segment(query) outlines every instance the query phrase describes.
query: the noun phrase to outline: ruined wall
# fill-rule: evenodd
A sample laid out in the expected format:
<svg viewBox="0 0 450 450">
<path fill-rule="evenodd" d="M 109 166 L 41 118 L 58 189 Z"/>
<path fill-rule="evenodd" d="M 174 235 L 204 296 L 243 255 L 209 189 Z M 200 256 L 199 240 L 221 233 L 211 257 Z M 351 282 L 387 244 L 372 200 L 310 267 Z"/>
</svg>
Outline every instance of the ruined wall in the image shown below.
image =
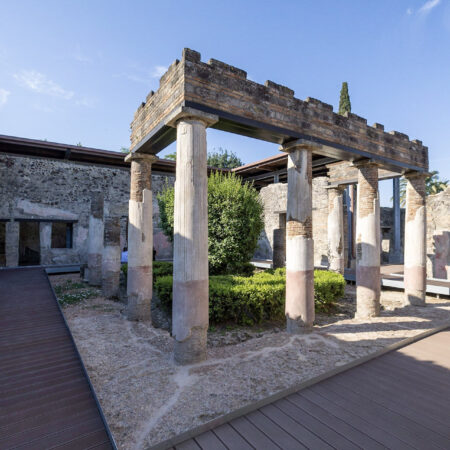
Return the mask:
<svg viewBox="0 0 450 450">
<path fill-rule="evenodd" d="M 0 207 L 0 219 L 12 219 L 25 218 L 41 220 L 40 229 L 41 264 L 76 264 L 86 262 L 87 254 L 88 221 L 91 194 L 94 190 L 103 192 L 105 197 L 105 215 L 121 216 L 121 249 L 126 245 L 126 218 L 128 214 L 128 208 L 130 177 L 128 168 L 104 166 L 44 158 L 16 156 L 0 154 L 0 192 L 2 200 Z M 51 219 L 73 221 L 73 248 L 51 248 Z M 158 227 L 159 211 L 155 194 L 153 201 L 154 211 L 154 242 L 158 258 L 169 258 L 173 255 L 171 246 Z M 18 248 L 18 240 L 15 235 L 19 227 L 16 222 L 8 222 L 10 231 L 6 237 L 6 260 L 14 261 Z M 173 176 L 152 175 L 152 182 L 154 193 L 159 192 L 167 180 L 173 184 Z"/>
<path fill-rule="evenodd" d="M 255 253 L 255 258 L 260 259 L 272 259 L 273 251 L 273 230 L 286 226 L 280 221 L 286 221 L 285 217 L 287 202 L 287 183 L 275 183 L 261 189 L 260 196 L 264 206 L 264 229 L 259 239 L 257 251 Z M 325 188 L 327 185 L 327 177 L 318 177 L 313 179 L 312 187 L 313 219 L 314 257 L 314 265 L 327 265 L 328 261 L 327 254 L 327 227 L 328 205 L 328 194 Z"/>
<path fill-rule="evenodd" d="M 450 279 L 450 186 L 446 190 L 438 194 L 427 197 L 427 277 Z"/>
</svg>

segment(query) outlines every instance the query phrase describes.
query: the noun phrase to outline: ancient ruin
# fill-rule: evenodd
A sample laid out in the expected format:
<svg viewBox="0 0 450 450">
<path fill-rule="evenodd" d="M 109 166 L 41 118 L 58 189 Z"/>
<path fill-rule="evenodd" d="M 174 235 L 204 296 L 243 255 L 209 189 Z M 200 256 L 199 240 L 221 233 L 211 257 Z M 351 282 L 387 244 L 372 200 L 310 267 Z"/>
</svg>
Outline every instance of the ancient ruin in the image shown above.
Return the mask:
<svg viewBox="0 0 450 450">
<path fill-rule="evenodd" d="M 378 179 L 381 168 L 408 176 L 409 182 L 407 201 L 407 231 L 405 235 L 405 251 L 409 276 L 405 274 L 406 303 L 422 303 L 425 295 L 424 279 L 426 262 L 426 239 L 414 239 L 412 233 L 424 233 L 426 222 L 423 191 L 428 165 L 428 150 L 421 142 L 396 131 L 386 133 L 382 125 L 368 126 L 366 120 L 354 114 L 337 115 L 331 106 L 310 97 L 304 101 L 295 98 L 293 90 L 270 81 L 261 85 L 247 79 L 245 71 L 213 59 L 204 64 L 198 52 L 184 49 L 181 61 L 176 60 L 162 77 L 158 91 L 149 93 L 146 100 L 137 110 L 132 125 L 131 141 L 133 157 L 144 154 L 155 155 L 173 141 L 177 141 L 177 163 L 175 217 L 173 316 L 176 360 L 181 363 L 195 362 L 205 357 L 208 320 L 207 221 L 206 196 L 206 128 L 211 127 L 276 143 L 289 153 L 286 229 L 287 251 L 286 314 L 289 331 L 294 332 L 310 328 L 314 318 L 313 274 L 314 260 L 312 229 L 312 177 L 314 164 L 328 164 L 339 161 L 351 161 L 357 173 L 358 188 L 357 203 L 356 254 L 357 317 L 368 318 L 378 314 L 380 289 L 380 255 Z M 151 282 L 140 278 L 138 290 L 145 291 L 144 297 L 151 298 Z M 340 214 L 329 216 L 339 222 L 329 225 L 338 232 L 342 230 Z M 329 252 L 340 256 L 344 236 L 337 236 L 338 247 Z M 130 241 L 137 238 L 138 234 L 129 233 L 129 246 L 134 249 L 139 243 Z M 138 183 L 139 173 L 132 171 L 131 185 Z M 141 227 L 149 230 L 150 220 Z M 151 278 L 151 267 L 146 272 Z"/>
</svg>

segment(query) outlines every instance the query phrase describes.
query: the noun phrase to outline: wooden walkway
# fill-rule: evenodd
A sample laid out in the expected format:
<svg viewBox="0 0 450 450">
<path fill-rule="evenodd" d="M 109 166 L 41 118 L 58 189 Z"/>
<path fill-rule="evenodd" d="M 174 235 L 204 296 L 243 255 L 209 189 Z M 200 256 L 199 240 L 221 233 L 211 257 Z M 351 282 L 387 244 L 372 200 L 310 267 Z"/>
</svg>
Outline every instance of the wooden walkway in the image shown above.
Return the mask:
<svg viewBox="0 0 450 450">
<path fill-rule="evenodd" d="M 450 449 L 450 327 L 400 349 L 390 352 L 279 399 L 243 415 L 235 414 L 235 418 L 209 429 L 171 448 L 176 439 L 154 447 L 163 448 L 216 450 L 227 449 L 238 450 L 257 449 L 415 449 L 419 450 Z"/>
<path fill-rule="evenodd" d="M 58 305 L 46 273 L 42 268 L 27 269 L 0 270 L 0 449 L 112 449 L 116 448 L 67 325 Z"/>
</svg>

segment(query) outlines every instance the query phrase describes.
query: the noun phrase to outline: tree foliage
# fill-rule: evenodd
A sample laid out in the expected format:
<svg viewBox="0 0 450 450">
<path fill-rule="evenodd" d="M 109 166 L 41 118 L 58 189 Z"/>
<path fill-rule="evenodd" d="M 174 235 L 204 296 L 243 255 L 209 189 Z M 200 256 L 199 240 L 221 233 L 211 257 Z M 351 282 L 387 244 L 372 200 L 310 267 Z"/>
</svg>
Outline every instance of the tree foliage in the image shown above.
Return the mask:
<svg viewBox="0 0 450 450">
<path fill-rule="evenodd" d="M 339 115 L 343 115 L 347 112 L 351 112 L 351 105 L 350 98 L 348 90 L 348 83 L 343 81 L 342 86 L 340 93 L 339 110 Z"/>
<path fill-rule="evenodd" d="M 440 179 L 438 171 L 432 171 L 429 176 L 425 178 L 426 191 L 426 195 L 433 195 L 438 193 L 446 189 L 449 185 L 449 180 L 444 180 Z M 400 205 L 405 208 L 406 202 L 406 193 L 407 181 L 403 176 L 400 180 Z"/>
<path fill-rule="evenodd" d="M 243 165 L 241 160 L 233 151 L 229 151 L 220 147 L 218 149 L 208 153 L 207 164 L 211 167 L 232 169 Z"/>
<path fill-rule="evenodd" d="M 241 179 L 234 174 L 228 173 L 213 172 L 208 178 L 208 235 L 209 269 L 212 274 L 241 273 L 247 271 L 257 245 L 258 238 L 264 226 L 263 217 L 263 206 L 257 192 L 250 183 L 242 183 Z M 168 239 L 173 242 L 174 206 L 174 188 L 167 185 L 157 197 L 160 211 L 160 225 Z"/>
<path fill-rule="evenodd" d="M 218 149 L 208 152 L 207 161 L 208 166 L 212 167 L 219 168 L 231 169 L 243 165 L 241 159 L 233 152 L 223 148 L 219 147 Z M 172 152 L 174 153 L 167 154 L 164 158 L 176 161 L 176 152 Z"/>
</svg>

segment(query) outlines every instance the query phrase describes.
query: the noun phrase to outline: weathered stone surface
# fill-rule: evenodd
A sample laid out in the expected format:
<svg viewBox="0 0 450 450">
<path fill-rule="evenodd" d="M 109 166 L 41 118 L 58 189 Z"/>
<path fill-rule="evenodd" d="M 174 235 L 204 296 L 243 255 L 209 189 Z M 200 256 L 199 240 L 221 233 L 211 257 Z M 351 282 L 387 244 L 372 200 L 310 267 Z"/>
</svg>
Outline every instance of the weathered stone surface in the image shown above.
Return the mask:
<svg viewBox="0 0 450 450">
<path fill-rule="evenodd" d="M 120 240 L 120 217 L 106 217 L 104 223 L 104 237 L 102 259 L 102 289 L 103 293 L 106 298 L 119 298 L 120 274 L 121 265 L 120 261 L 121 257 Z"/>
<path fill-rule="evenodd" d="M 380 311 L 380 220 L 378 186 L 378 169 L 376 165 L 369 162 L 358 165 L 359 177 L 358 176 L 357 210 L 356 249 L 356 275 L 357 297 L 357 306 L 356 317 L 363 319 L 378 316 Z"/>
<path fill-rule="evenodd" d="M 405 244 L 404 263 L 405 303 L 416 305 L 425 305 L 426 287 L 426 197 L 425 176 L 422 174 L 406 174 L 407 185 L 406 192 Z"/>
<path fill-rule="evenodd" d="M 446 190 L 438 194 L 428 196 L 426 200 L 427 222 L 427 273 L 428 277 L 441 278 L 450 280 L 450 186 Z"/>
<path fill-rule="evenodd" d="M 18 265 L 19 223 L 10 221 L 17 218 L 48 219 L 47 224 L 41 223 L 41 245 L 41 263 L 49 265 L 56 264 L 87 264 L 88 242 L 88 226 L 90 211 L 90 200 L 92 191 L 100 191 L 104 194 L 106 215 L 110 215 L 110 210 L 116 215 L 121 217 L 121 250 L 127 246 L 126 232 L 127 228 L 128 204 L 130 193 L 130 169 L 126 167 L 112 167 L 46 158 L 7 155 L 2 153 L 0 157 L 0 187 L 2 194 L 0 208 L 0 219 L 9 219 L 6 223 L 6 257 L 8 265 Z M 73 248 L 51 248 L 51 220 L 73 220 Z M 159 210 L 155 194 L 153 198 L 153 226 L 155 238 L 156 259 L 172 258 L 172 247 L 159 226 Z M 152 188 L 155 193 L 161 192 L 166 183 L 173 186 L 174 176 L 157 174 L 152 176 Z"/>
<path fill-rule="evenodd" d="M 314 245 L 312 227 L 312 155 L 311 150 L 303 148 L 303 144 L 298 146 L 289 146 L 288 153 L 288 186 L 286 220 L 286 299 L 285 310 L 287 325 L 287 332 L 292 333 L 298 333 L 312 328 L 314 319 Z"/>
<path fill-rule="evenodd" d="M 328 225 L 328 251 L 329 269 L 336 272 L 343 274 L 345 266 L 344 243 L 344 229 L 343 188 L 339 187 L 328 189 L 329 204 Z"/>
</svg>

